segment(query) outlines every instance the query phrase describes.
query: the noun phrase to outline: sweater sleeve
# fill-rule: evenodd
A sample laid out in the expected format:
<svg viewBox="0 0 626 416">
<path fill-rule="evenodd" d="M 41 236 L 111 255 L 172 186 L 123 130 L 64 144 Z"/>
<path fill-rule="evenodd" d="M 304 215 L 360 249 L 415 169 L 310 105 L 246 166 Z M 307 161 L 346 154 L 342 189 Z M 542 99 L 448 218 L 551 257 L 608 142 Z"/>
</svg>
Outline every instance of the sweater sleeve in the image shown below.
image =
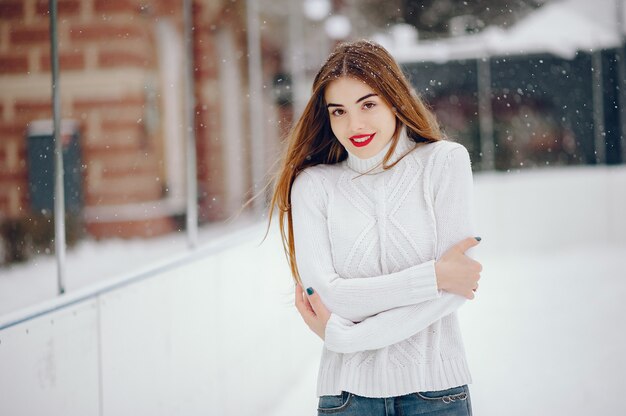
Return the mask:
<svg viewBox="0 0 626 416">
<path fill-rule="evenodd" d="M 334 267 L 326 217 L 326 194 L 320 181 L 312 174 L 305 170 L 298 175 L 291 189 L 291 206 L 297 265 L 304 288 L 311 287 L 316 290 L 330 311 L 351 321 L 360 321 L 368 317 L 393 308 L 409 305 L 434 299 L 440 296 L 437 285 L 433 260 L 390 274 L 360 278 L 343 278 L 337 274 Z"/>
<path fill-rule="evenodd" d="M 327 349 L 341 353 L 348 353 L 382 348 L 409 338 L 460 307 L 466 301 L 463 297 L 442 291 L 440 297 L 426 302 L 395 308 L 367 318 L 360 322 L 356 323 L 340 314 L 332 313 L 325 331 L 325 345 Z M 438 164 L 436 156 L 431 179 L 437 230 L 437 246 L 436 253 L 437 259 L 453 245 L 463 239 L 474 235 L 473 216 L 473 185 L 470 161 L 467 150 L 459 144 L 445 154 L 444 161 Z"/>
</svg>

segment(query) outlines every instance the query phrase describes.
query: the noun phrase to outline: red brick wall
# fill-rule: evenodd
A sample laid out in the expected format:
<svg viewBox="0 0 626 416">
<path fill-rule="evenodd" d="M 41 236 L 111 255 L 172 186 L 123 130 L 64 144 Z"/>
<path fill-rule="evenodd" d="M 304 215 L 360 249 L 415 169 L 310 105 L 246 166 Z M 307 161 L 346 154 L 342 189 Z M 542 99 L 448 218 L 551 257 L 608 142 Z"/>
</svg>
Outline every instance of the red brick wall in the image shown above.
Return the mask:
<svg viewBox="0 0 626 416">
<path fill-rule="evenodd" d="M 82 127 L 82 148 L 85 171 L 85 202 L 87 206 L 158 200 L 163 192 L 158 180 L 159 173 L 154 141 L 160 137 L 148 137 L 143 123 L 145 102 L 144 95 L 135 91 L 112 94 L 105 90 L 103 96 L 91 95 L 87 99 L 77 92 L 75 96 L 63 89 L 65 79 L 61 77 L 62 105 L 62 117 L 80 120 Z M 59 20 L 58 27 L 60 68 L 63 77 L 70 77 L 79 72 L 101 74 L 105 71 L 132 68 L 153 72 L 157 69 L 151 16 L 145 14 L 139 1 L 81 0 L 59 0 L 58 5 Z M 51 118 L 51 94 L 49 84 L 44 92 L 24 91 L 23 98 L 18 91 L 9 101 L 2 102 L 0 122 L 0 216 L 13 217 L 24 215 L 28 211 L 25 133 L 28 123 L 34 119 Z M 22 80 L 29 76 L 49 76 L 50 58 L 48 1 L 35 0 L 19 1 L 3 1 L 0 5 L 0 29 L 9 36 L 0 43 L 0 78 Z M 92 82 L 99 82 L 96 75 Z"/>
<path fill-rule="evenodd" d="M 148 2 L 137 0 L 58 0 L 59 21 L 58 28 L 62 100 L 62 117 L 78 120 L 81 126 L 81 145 L 83 154 L 85 203 L 88 207 L 153 201 L 161 198 L 163 193 L 162 141 L 161 132 L 146 127 L 146 98 L 141 86 L 127 91 L 116 87 L 98 89 L 98 94 L 86 94 L 79 89 L 66 87 L 70 80 L 94 74 L 89 83 L 110 82 L 110 77 L 104 81 L 99 78 L 108 73 L 125 74 L 119 70 L 129 70 L 134 74 L 159 75 L 153 23 L 159 15 L 174 19 L 182 31 L 182 0 Z M 200 92 L 217 83 L 218 74 L 215 63 L 219 60 L 214 43 L 215 29 L 226 25 L 232 28 L 245 28 L 245 2 L 226 0 L 195 0 L 194 5 L 196 79 L 198 175 L 201 202 L 200 215 L 204 220 L 221 220 L 230 215 L 221 204 L 225 192 L 221 144 L 215 137 L 220 130 L 220 109 L 218 103 L 205 103 Z M 30 121 L 42 118 L 51 118 L 50 84 L 46 81 L 40 91 L 32 90 L 17 93 L 9 99 L 0 99 L 0 217 L 21 217 L 29 211 L 28 200 L 25 132 Z M 50 76 L 49 16 L 47 0 L 0 0 L 0 82 L 14 81 L 27 85 L 30 78 L 41 80 Z M 125 226 L 118 224 L 112 228 L 126 236 L 147 235 L 139 222 Z M 98 236 L 107 236 L 105 224 L 88 225 L 88 229 Z M 238 30 L 237 43 L 245 50 L 245 31 Z M 159 232 L 167 231 L 166 223 L 152 220 Z M 247 124 L 247 116 L 242 116 L 242 122 Z M 246 68 L 242 67 L 241 74 L 247 74 Z"/>
</svg>

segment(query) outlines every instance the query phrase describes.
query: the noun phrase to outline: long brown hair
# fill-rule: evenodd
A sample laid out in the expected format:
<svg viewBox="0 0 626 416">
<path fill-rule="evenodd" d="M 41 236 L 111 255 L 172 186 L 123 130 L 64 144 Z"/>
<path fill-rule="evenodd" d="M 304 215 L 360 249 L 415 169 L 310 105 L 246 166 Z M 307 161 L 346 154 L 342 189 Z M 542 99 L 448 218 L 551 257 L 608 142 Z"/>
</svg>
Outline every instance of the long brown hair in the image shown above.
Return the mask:
<svg viewBox="0 0 626 416">
<path fill-rule="evenodd" d="M 388 166 L 387 163 L 395 150 L 398 141 L 400 129 L 406 126 L 408 136 L 417 143 L 441 140 L 442 135 L 435 117 L 413 90 L 398 65 L 389 53 L 382 46 L 370 41 L 363 40 L 355 42 L 339 44 L 324 63 L 314 79 L 311 96 L 301 116 L 291 130 L 281 166 L 275 177 L 273 195 L 269 209 L 268 230 L 274 209 L 278 209 L 278 217 L 283 246 L 295 281 L 300 282 L 296 261 L 290 198 L 292 184 L 299 173 L 308 167 L 320 164 L 335 164 L 347 159 L 347 152 L 334 135 L 331 129 L 329 116 L 324 97 L 326 87 L 333 81 L 341 77 L 350 77 L 363 81 L 379 95 L 393 110 L 396 116 L 396 128 L 390 148 L 383 160 L 383 169 L 391 168 L 397 161 Z"/>
</svg>

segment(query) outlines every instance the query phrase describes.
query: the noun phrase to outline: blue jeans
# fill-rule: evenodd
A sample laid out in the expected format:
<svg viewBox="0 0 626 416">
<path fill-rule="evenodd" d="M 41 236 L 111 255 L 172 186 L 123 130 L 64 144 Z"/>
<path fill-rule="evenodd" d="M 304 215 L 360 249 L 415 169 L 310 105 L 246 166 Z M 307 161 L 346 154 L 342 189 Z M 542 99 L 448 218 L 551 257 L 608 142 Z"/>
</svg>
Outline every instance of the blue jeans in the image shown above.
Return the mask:
<svg viewBox="0 0 626 416">
<path fill-rule="evenodd" d="M 320 396 L 317 415 L 354 416 L 415 416 L 419 415 L 438 416 L 472 416 L 469 388 L 465 385 L 441 391 L 421 392 L 388 398 L 369 398 L 360 396 L 344 391 L 341 395 L 333 396 Z"/>
</svg>

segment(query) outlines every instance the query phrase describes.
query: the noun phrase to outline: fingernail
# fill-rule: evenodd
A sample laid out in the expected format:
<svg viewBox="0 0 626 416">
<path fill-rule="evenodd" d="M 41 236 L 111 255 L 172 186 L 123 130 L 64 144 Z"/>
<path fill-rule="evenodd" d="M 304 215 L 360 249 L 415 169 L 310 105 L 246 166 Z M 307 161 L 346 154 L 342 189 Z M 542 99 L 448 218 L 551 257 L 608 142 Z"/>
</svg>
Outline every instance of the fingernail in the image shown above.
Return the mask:
<svg viewBox="0 0 626 416">
<path fill-rule="evenodd" d="M 474 238 L 476 239 L 476 240 L 480 242 L 482 240 L 481 237 L 478 236 Z"/>
<path fill-rule="evenodd" d="M 309 296 L 313 294 L 314 292 L 313 288 L 311 287 L 310 287 L 306 289 L 306 291 Z"/>
</svg>

